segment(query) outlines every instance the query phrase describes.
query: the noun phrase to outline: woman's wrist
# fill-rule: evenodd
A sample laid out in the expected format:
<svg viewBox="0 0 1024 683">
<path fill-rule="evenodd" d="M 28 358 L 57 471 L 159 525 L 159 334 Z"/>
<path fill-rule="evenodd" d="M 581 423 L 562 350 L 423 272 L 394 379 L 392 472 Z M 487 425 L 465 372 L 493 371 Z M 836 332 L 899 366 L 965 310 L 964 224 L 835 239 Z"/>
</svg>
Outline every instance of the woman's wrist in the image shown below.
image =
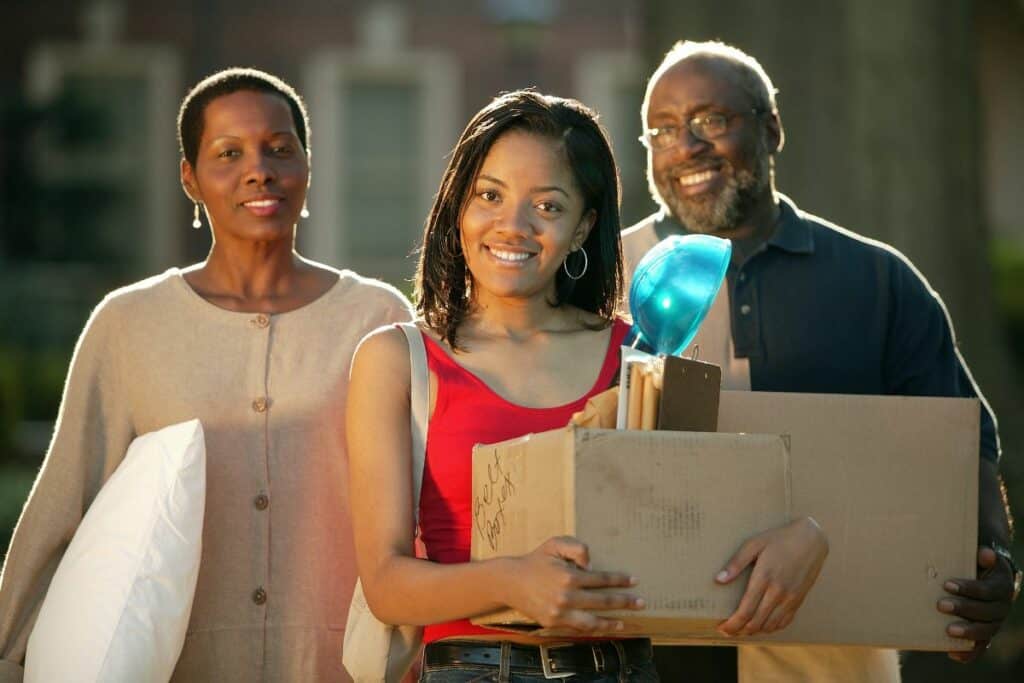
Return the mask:
<svg viewBox="0 0 1024 683">
<path fill-rule="evenodd" d="M 491 571 L 495 588 L 493 594 L 496 600 L 506 607 L 513 608 L 520 602 L 518 598 L 519 577 L 521 572 L 519 558 L 513 557 L 501 557 L 488 561 L 492 564 Z"/>
<path fill-rule="evenodd" d="M 803 528 L 821 533 L 824 533 L 817 521 L 810 515 L 797 518 L 790 523 L 790 526 Z"/>
<path fill-rule="evenodd" d="M 826 553 L 829 549 L 829 544 L 827 536 L 824 531 L 815 519 L 810 516 L 805 516 L 794 521 L 794 525 L 804 529 L 808 533 L 813 535 L 817 543 L 822 547 Z"/>
</svg>

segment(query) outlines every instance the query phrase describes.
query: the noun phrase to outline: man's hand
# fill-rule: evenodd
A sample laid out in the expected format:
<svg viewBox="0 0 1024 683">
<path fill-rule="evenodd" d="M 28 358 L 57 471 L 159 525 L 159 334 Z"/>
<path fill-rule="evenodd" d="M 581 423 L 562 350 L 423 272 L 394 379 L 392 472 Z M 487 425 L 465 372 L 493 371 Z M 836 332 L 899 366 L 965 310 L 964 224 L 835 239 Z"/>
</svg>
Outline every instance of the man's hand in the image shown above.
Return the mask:
<svg viewBox="0 0 1024 683">
<path fill-rule="evenodd" d="M 978 578 L 973 580 L 967 579 L 952 579 L 945 582 L 944 589 L 956 597 L 943 597 L 936 605 L 941 612 L 961 617 L 962 621 L 954 622 L 947 627 L 947 634 L 953 637 L 974 641 L 974 649 L 967 651 L 950 652 L 948 657 L 960 662 L 971 662 L 983 653 L 1009 613 L 1012 602 L 1014 589 L 1014 577 L 1008 562 L 986 546 L 980 546 L 978 552 Z"/>
</svg>

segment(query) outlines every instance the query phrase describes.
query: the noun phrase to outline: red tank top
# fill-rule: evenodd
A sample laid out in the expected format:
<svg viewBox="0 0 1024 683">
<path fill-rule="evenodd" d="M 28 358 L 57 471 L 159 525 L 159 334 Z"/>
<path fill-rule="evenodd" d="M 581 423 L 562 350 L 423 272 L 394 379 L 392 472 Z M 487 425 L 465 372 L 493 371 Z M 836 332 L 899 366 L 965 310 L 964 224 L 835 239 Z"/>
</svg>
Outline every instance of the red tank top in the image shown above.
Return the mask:
<svg viewBox="0 0 1024 683">
<path fill-rule="evenodd" d="M 617 319 L 613 325 L 610 341 L 599 375 L 589 391 L 571 403 L 549 408 L 530 408 L 511 403 L 494 392 L 479 378 L 461 366 L 433 339 L 424 334 L 428 367 L 437 377 L 437 391 L 434 409 L 429 423 L 420 506 L 420 533 L 429 559 L 442 564 L 468 562 L 470 558 L 471 532 L 471 456 L 473 445 L 480 443 L 492 443 L 566 426 L 573 414 L 583 408 L 589 398 L 609 387 L 619 366 L 619 347 L 629 328 L 625 322 Z M 475 626 L 465 619 L 427 626 L 424 632 L 424 643 L 456 636 L 498 634 L 502 632 Z"/>
</svg>

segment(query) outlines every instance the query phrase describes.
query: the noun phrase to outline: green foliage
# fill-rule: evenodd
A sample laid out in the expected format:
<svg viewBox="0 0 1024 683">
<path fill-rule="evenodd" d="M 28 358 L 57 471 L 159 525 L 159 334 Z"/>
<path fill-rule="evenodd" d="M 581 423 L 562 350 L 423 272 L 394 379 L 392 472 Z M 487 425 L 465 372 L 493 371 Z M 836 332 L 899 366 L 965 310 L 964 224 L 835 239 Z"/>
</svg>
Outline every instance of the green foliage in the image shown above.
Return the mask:
<svg viewBox="0 0 1024 683">
<path fill-rule="evenodd" d="M 24 410 L 24 419 L 50 421 L 56 419 L 70 358 L 70 350 L 45 349 L 26 353 L 26 360 L 23 367 L 25 392 L 23 400 Z"/>
<path fill-rule="evenodd" d="M 35 471 L 31 468 L 23 466 L 7 465 L 0 465 L 0 549 L 5 557 L 8 548 L 13 530 L 35 478 Z"/>
<path fill-rule="evenodd" d="M 24 353 L 17 349 L 0 347 L 0 454 L 10 453 L 13 447 L 15 430 L 19 421 L 24 417 L 24 394 L 26 389 L 23 375 Z"/>
<path fill-rule="evenodd" d="M 1018 366 L 1024 365 L 1024 247 L 1016 243 L 1004 241 L 993 243 L 991 255 L 996 302 L 1004 322 L 1004 326 L 1008 334 L 1011 350 L 1018 360 Z"/>
<path fill-rule="evenodd" d="M 26 421 L 52 421 L 56 417 L 68 363 L 68 350 L 36 350 L 0 345 L 0 464 L 14 460 L 33 460 L 42 457 L 42 452 L 24 453 L 20 452 L 17 434 L 19 424 Z"/>
</svg>

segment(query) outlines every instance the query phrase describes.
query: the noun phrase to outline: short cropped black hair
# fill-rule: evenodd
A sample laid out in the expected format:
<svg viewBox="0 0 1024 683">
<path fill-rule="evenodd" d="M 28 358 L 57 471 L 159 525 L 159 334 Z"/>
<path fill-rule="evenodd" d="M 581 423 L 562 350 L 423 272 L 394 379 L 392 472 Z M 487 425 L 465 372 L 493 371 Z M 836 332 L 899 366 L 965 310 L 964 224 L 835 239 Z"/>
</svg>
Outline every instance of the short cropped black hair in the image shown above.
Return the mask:
<svg viewBox="0 0 1024 683">
<path fill-rule="evenodd" d="M 288 104 L 300 143 L 308 155 L 308 141 L 311 134 L 308 113 L 302 99 L 292 87 L 278 77 L 256 69 L 233 67 L 215 73 L 205 78 L 193 87 L 182 101 L 177 121 L 179 146 L 181 153 L 191 166 L 195 167 L 204 126 L 204 112 L 210 102 L 219 97 L 241 91 L 253 91 L 278 95 Z"/>
<path fill-rule="evenodd" d="M 737 47 L 718 41 L 686 41 L 676 42 L 667 53 L 648 81 L 641 109 L 642 126 L 647 127 L 647 117 L 651 95 L 656 84 L 665 73 L 684 60 L 719 61 L 731 65 L 741 86 L 750 98 L 751 105 L 763 111 L 778 114 L 776 97 L 779 91 L 759 61 Z"/>
<path fill-rule="evenodd" d="M 575 100 L 544 95 L 531 90 L 519 90 L 497 96 L 470 120 L 452 153 L 439 190 L 426 222 L 415 284 L 417 308 L 428 326 L 455 348 L 457 329 L 470 311 L 468 282 L 469 274 L 460 239 L 460 222 L 483 161 L 498 138 L 510 131 L 522 131 L 547 138 L 561 147 L 583 199 L 585 212 L 595 211 L 595 223 L 582 247 L 586 252 L 590 265 L 579 280 L 570 279 L 560 268 L 557 273 L 554 306 L 567 303 L 596 314 L 610 321 L 617 311 L 622 284 L 622 256 L 620 238 L 620 188 L 618 171 L 606 133 L 599 125 L 596 113 Z"/>
</svg>

